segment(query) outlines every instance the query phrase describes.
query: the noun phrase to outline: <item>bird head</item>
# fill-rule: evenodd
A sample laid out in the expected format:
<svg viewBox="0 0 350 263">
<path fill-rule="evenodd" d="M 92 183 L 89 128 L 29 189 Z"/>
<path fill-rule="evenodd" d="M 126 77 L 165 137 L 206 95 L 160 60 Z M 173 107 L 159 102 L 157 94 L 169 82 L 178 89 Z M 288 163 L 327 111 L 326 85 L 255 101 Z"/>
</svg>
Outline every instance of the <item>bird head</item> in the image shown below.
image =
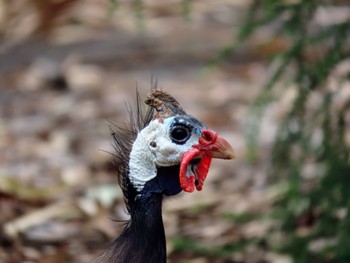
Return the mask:
<svg viewBox="0 0 350 263">
<path fill-rule="evenodd" d="M 234 152 L 229 143 L 214 131 L 209 129 L 197 119 L 187 114 L 172 96 L 154 87 L 145 102 L 149 106 L 146 114 L 142 114 L 140 98 L 137 92 L 137 105 L 136 112 L 130 109 L 130 125 L 126 128 L 119 127 L 111 133 L 115 142 L 114 146 L 116 151 L 115 158 L 117 166 L 119 183 L 123 192 L 127 210 L 131 217 L 121 235 L 116 239 L 111 249 L 102 256 L 103 262 L 166 262 L 166 247 L 164 230 L 161 211 L 163 195 L 175 195 L 181 191 L 192 192 L 196 189 L 201 190 L 208 173 L 212 158 L 229 159 L 234 158 Z"/>
<path fill-rule="evenodd" d="M 217 132 L 209 129 L 197 119 L 187 114 L 173 97 L 166 93 L 156 89 L 148 97 L 146 102 L 153 110 L 152 118 L 149 121 L 137 134 L 132 146 L 129 157 L 129 178 L 132 185 L 138 192 L 142 192 L 144 188 L 151 189 L 147 185 L 157 185 L 157 190 L 169 195 L 177 194 L 181 190 L 188 192 L 193 192 L 195 188 L 199 191 L 201 190 L 209 170 L 212 158 L 227 159 L 234 159 L 234 152 L 231 146 L 226 140 L 219 136 Z M 167 173 L 161 172 L 165 170 L 169 171 Z"/>
</svg>

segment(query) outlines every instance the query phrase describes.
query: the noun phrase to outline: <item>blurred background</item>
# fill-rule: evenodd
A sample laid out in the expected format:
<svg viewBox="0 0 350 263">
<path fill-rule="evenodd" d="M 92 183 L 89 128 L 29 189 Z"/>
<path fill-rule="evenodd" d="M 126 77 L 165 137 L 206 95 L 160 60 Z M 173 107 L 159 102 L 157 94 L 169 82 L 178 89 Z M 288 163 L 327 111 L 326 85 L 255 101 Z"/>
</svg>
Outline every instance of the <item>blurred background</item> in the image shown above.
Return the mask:
<svg viewBox="0 0 350 263">
<path fill-rule="evenodd" d="M 186 110 L 218 132 L 232 144 L 237 154 L 236 161 L 214 161 L 202 193 L 182 194 L 166 200 L 163 213 L 166 231 L 169 262 L 270 263 L 350 262 L 350 160 L 349 156 L 350 142 L 350 2 L 345 0 L 304 1 L 294 0 L 224 0 L 220 1 L 206 0 L 0 0 L 0 263 L 27 262 L 92 262 L 122 230 L 123 225 L 112 219 L 127 219 L 112 160 L 113 148 L 108 123 L 123 123 L 128 117 L 125 101 L 135 102 L 136 86 L 143 98 L 150 92 L 152 78 L 158 80 L 158 86 L 175 96 Z"/>
</svg>

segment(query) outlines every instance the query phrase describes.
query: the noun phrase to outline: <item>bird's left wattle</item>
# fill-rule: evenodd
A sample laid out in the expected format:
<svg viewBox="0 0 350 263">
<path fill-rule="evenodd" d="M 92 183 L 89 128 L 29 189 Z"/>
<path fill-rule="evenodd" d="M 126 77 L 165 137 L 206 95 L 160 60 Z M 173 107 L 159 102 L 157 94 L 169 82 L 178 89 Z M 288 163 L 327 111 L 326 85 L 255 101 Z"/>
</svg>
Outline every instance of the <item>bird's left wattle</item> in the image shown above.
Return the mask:
<svg viewBox="0 0 350 263">
<path fill-rule="evenodd" d="M 219 136 L 216 132 L 209 130 L 201 130 L 201 136 L 198 141 L 198 144 L 195 145 L 183 154 L 182 159 L 180 166 L 180 184 L 182 189 L 187 192 L 193 192 L 195 187 L 199 191 L 201 191 L 209 170 L 212 158 L 225 159 L 232 159 L 235 157 L 234 152 L 231 145 L 224 139 Z"/>
</svg>

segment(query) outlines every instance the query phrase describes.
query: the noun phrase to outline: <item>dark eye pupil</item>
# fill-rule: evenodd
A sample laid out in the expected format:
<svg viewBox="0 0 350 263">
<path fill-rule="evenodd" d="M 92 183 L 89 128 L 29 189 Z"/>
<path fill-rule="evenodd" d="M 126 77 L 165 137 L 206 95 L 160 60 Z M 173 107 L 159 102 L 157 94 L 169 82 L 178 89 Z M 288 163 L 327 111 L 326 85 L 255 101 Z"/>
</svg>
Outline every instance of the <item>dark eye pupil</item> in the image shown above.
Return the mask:
<svg viewBox="0 0 350 263">
<path fill-rule="evenodd" d="M 171 131 L 171 135 L 170 133 L 172 139 L 175 143 L 182 144 L 186 142 L 190 136 L 190 132 L 188 128 L 183 126 L 176 126 L 178 127 L 174 127 Z"/>
<path fill-rule="evenodd" d="M 177 128 L 173 130 L 172 135 L 174 139 L 178 140 L 182 140 L 186 138 L 188 133 L 187 130 L 186 130 L 183 128 Z"/>
</svg>

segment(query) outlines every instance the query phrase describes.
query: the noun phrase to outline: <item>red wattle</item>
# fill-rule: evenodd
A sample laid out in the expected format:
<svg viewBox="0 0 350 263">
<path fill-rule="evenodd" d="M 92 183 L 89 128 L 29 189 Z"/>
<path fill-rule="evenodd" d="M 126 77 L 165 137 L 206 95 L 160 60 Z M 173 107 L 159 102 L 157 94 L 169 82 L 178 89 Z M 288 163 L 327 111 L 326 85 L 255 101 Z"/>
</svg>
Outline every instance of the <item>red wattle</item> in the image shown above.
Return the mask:
<svg viewBox="0 0 350 263">
<path fill-rule="evenodd" d="M 191 160 L 196 156 L 200 154 L 200 150 L 195 148 L 192 148 L 183 154 L 182 159 L 180 166 L 180 173 L 179 177 L 180 181 L 180 185 L 183 190 L 187 192 L 193 192 L 195 187 L 195 177 L 196 176 L 192 175 L 189 177 L 187 177 L 186 172 L 188 166 Z"/>
<path fill-rule="evenodd" d="M 202 187 L 207 176 L 210 166 L 212 158 L 210 157 L 203 157 L 197 167 L 196 171 L 197 177 L 198 175 L 197 181 L 198 179 L 198 184 L 196 185 L 196 189 L 199 191 L 203 190 L 202 189 Z"/>
</svg>

